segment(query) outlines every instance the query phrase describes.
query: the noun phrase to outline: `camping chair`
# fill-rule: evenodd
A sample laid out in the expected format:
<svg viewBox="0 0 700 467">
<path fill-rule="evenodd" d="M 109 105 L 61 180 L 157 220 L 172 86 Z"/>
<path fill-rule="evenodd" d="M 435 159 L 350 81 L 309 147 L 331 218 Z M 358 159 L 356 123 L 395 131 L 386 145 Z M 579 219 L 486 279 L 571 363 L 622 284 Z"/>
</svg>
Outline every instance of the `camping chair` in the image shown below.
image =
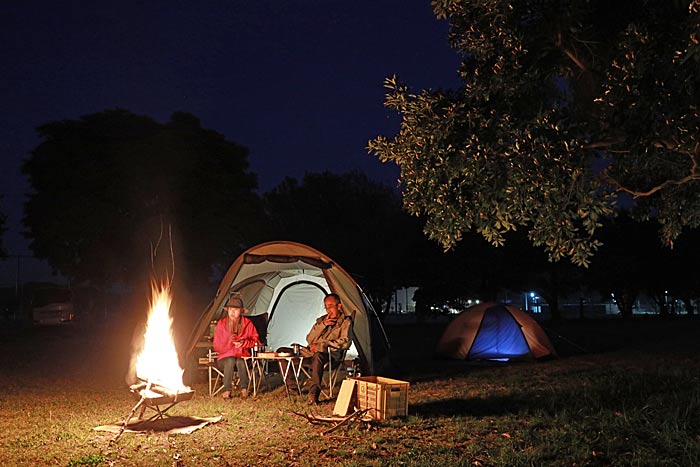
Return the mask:
<svg viewBox="0 0 700 467">
<path fill-rule="evenodd" d="M 208 373 L 208 385 L 209 395 L 212 397 L 218 394 L 223 388 L 223 372 L 217 367 L 217 361 L 218 353 L 209 349 L 206 357 L 200 357 L 198 361 L 199 365 L 206 368 Z"/>
<path fill-rule="evenodd" d="M 218 366 L 217 358 L 219 354 L 209 349 L 206 357 L 200 357 L 198 362 L 201 367 L 206 369 L 208 373 L 208 386 L 209 396 L 213 397 L 223 390 L 223 383 L 224 373 Z M 232 380 L 232 387 L 236 388 L 240 388 L 240 375 L 238 375 L 236 366 L 234 364 L 234 374 Z"/>
<path fill-rule="evenodd" d="M 246 316 L 253 324 L 256 329 L 260 343 L 263 347 L 267 347 L 267 330 L 269 319 L 269 313 L 266 312 L 258 315 Z M 262 364 L 262 368 L 265 375 L 269 374 L 268 367 L 268 361 L 263 359 Z"/>
<path fill-rule="evenodd" d="M 340 349 L 332 346 L 328 346 L 328 362 L 324 364 L 322 379 L 321 394 L 325 396 L 328 400 L 334 398 L 334 390 L 339 378 L 339 372 L 344 363 L 346 354 L 348 349 Z M 301 370 L 307 379 L 307 382 L 311 380 L 310 367 L 302 365 Z M 333 358 L 333 353 L 338 351 L 340 351 L 339 357 Z"/>
</svg>

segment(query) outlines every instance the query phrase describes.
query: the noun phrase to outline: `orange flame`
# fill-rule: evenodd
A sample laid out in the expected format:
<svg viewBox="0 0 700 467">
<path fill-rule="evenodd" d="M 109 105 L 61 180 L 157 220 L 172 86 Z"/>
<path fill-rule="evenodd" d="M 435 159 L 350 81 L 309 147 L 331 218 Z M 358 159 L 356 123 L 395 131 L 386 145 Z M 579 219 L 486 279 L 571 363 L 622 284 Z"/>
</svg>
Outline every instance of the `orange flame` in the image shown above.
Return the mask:
<svg viewBox="0 0 700 467">
<path fill-rule="evenodd" d="M 136 375 L 142 379 L 155 383 L 175 393 L 188 391 L 191 389 L 183 384 L 183 379 L 184 370 L 180 367 L 177 353 L 172 333 L 172 319 L 170 315 L 170 307 L 172 300 L 169 284 L 164 284 L 159 287 L 152 281 L 152 298 L 145 332 L 143 348 L 137 358 L 135 367 Z"/>
</svg>

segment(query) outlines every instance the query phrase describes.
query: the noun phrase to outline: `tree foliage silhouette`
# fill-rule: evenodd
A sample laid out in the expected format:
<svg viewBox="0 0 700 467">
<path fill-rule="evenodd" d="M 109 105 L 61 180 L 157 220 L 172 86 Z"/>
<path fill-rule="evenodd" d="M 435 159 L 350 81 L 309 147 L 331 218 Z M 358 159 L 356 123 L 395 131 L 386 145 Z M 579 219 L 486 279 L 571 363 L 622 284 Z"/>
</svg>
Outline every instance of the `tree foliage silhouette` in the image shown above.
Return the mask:
<svg viewBox="0 0 700 467">
<path fill-rule="evenodd" d="M 248 171 L 248 150 L 213 131 L 202 128 L 198 119 L 188 113 L 176 113 L 164 124 L 119 108 L 70 120 L 47 123 L 37 128 L 42 140 L 23 165 L 23 171 L 29 178 L 31 192 L 25 206 L 24 222 L 32 251 L 58 271 L 74 281 L 99 285 L 117 283 L 128 284 L 148 284 L 148 276 L 156 273 L 160 278 L 172 275 L 174 266 L 178 279 L 202 284 L 209 279 L 214 265 L 235 256 L 248 241 L 260 213 L 256 176 Z"/>
<path fill-rule="evenodd" d="M 413 253 L 417 243 L 425 241 L 416 222 L 402 211 L 400 197 L 393 188 L 371 180 L 363 173 L 357 172 L 339 174 L 325 173 L 307 173 L 300 182 L 293 178 L 287 178 L 278 186 L 265 195 L 265 204 L 273 231 L 272 236 L 301 242 L 323 251 L 343 266 L 363 287 L 375 305 L 386 306 L 394 289 L 414 284 L 412 274 L 416 269 L 406 265 L 417 260 Z"/>
</svg>

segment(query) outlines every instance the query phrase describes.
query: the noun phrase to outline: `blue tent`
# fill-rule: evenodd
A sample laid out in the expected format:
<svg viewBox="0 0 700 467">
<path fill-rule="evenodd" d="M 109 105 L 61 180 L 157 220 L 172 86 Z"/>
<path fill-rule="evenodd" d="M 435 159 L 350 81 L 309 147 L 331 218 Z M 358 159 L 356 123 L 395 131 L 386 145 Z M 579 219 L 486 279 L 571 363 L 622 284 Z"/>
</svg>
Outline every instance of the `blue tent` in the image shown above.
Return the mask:
<svg viewBox="0 0 700 467">
<path fill-rule="evenodd" d="M 515 307 L 498 303 L 488 302 L 470 307 L 461 313 L 449 324 L 438 342 L 436 350 L 437 354 L 450 358 L 474 360 L 505 360 L 541 358 L 547 356 L 556 356 L 556 352 L 548 337 L 536 321 L 526 313 Z"/>
</svg>

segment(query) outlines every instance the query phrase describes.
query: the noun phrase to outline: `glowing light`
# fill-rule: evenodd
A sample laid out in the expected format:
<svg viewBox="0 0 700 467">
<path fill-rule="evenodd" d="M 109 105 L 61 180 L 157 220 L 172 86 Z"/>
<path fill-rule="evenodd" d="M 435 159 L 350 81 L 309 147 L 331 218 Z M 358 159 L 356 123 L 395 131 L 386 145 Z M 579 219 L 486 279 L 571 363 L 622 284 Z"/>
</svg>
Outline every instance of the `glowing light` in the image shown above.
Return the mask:
<svg viewBox="0 0 700 467">
<path fill-rule="evenodd" d="M 137 358 L 135 368 L 137 376 L 144 380 L 156 383 L 174 393 L 187 391 L 191 389 L 183 384 L 183 379 L 184 370 L 180 367 L 177 353 L 172 333 L 172 319 L 170 315 L 170 307 L 172 298 L 168 284 L 158 286 L 152 282 L 152 299 L 145 331 L 143 348 Z"/>
</svg>

